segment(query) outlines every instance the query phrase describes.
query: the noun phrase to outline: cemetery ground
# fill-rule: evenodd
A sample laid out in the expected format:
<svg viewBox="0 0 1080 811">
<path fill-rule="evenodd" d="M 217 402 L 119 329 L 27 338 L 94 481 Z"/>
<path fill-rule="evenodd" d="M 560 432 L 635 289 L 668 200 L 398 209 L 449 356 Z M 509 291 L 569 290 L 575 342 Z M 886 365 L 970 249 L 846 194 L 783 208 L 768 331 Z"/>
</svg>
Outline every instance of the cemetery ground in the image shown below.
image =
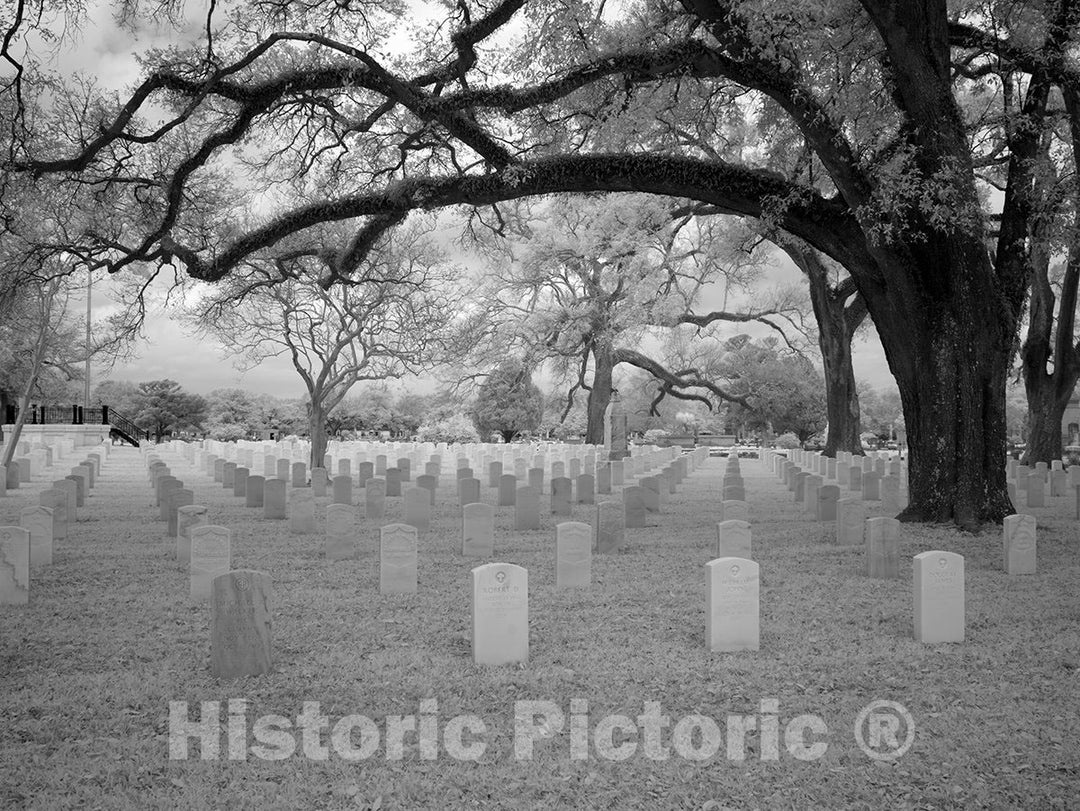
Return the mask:
<svg viewBox="0 0 1080 811">
<path fill-rule="evenodd" d="M 222 682 L 210 676 L 209 606 L 190 602 L 187 573 L 177 567 L 138 450 L 117 447 L 50 566 L 33 569 L 29 605 L 0 607 L 0 806 L 7 808 L 808 808 L 1064 807 L 1080 796 L 1080 546 L 1071 497 L 1038 509 L 1038 574 L 1008 577 L 1003 570 L 1000 527 L 972 536 L 949 527 L 901 526 L 901 579 L 872 579 L 864 573 L 864 549 L 832 543 L 833 524 L 815 523 L 756 459 L 742 459 L 752 526 L 753 557 L 761 564 L 761 650 L 710 654 L 705 645 L 705 563 L 714 557 L 723 459 L 712 458 L 687 479 L 646 529 L 628 529 L 621 552 L 593 555 L 591 588 L 555 590 L 555 518 L 544 508 L 541 531 L 513 531 L 511 507 L 496 510 L 496 553 L 487 560 L 460 555 L 460 512 L 444 470 L 431 528 L 419 536 L 419 586 L 416 595 L 379 594 L 377 527 L 401 519 L 402 498 L 389 498 L 386 519 L 360 522 L 358 559 L 329 562 L 323 555 L 322 516 L 329 498 L 317 498 L 318 533 L 293 536 L 288 521 L 268 520 L 206 476 L 177 460 L 169 462 L 215 523 L 232 529 L 233 569 L 256 569 L 272 575 L 273 673 Z M 247 699 L 239 739 L 250 745 L 254 719 L 273 713 L 294 721 L 311 701 L 330 724 L 355 713 L 373 720 L 380 736 L 378 749 L 357 763 L 341 758 L 321 731 L 326 760 L 306 756 L 299 731 L 294 754 L 284 760 L 230 759 L 228 700 Z M 476 667 L 470 643 L 471 568 L 492 560 L 522 565 L 529 571 L 529 660 L 525 666 Z M 966 642 L 930 645 L 913 641 L 911 556 L 927 550 L 957 551 L 966 561 Z M 898 702 L 909 712 L 916 732 L 909 751 L 893 761 L 871 759 L 856 742 L 855 724 L 861 710 L 877 699 Z M 637 749 L 624 761 L 601 756 L 592 738 L 606 715 L 644 715 L 652 701 L 670 721 L 659 736 L 668 758 L 647 754 L 641 727 L 629 734 Z M 220 701 L 220 750 L 214 759 L 202 760 L 198 738 L 188 738 L 188 760 L 169 759 L 169 702 L 186 702 L 192 723 L 206 701 Z M 389 716 L 425 715 L 436 722 L 440 741 L 434 759 L 428 759 L 408 732 L 399 759 L 387 752 Z M 482 719 L 484 753 L 474 761 L 453 759 L 443 747 L 442 731 L 460 713 Z M 785 747 L 785 726 L 807 713 L 827 724 L 824 755 L 801 761 Z M 525 701 L 552 702 L 566 718 L 535 719 L 532 757 L 515 755 L 515 706 Z M 723 739 L 705 761 L 691 758 L 710 743 L 698 737 L 673 748 L 672 727 L 693 714 L 714 720 Z M 50 473 L 0 498 L 0 524 L 17 524 L 20 507 L 35 505 Z M 587 758 L 571 758 L 571 702 L 587 702 Z M 730 756 L 732 715 L 755 716 L 741 759 Z M 590 521 L 593 507 L 575 504 L 572 520 Z M 494 504 L 495 488 L 482 487 L 482 500 Z"/>
</svg>

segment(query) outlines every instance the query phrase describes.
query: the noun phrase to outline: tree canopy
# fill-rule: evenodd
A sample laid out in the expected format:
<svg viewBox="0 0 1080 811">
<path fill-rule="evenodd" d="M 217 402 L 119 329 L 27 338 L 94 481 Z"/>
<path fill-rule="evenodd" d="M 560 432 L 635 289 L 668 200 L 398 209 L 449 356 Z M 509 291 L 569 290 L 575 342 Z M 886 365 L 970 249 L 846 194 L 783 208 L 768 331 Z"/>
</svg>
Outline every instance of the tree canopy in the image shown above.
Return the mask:
<svg viewBox="0 0 1080 811">
<path fill-rule="evenodd" d="M 532 376 L 519 360 L 509 360 L 492 370 L 480 388 L 474 406 L 474 423 L 479 434 L 483 438 L 494 432 L 498 432 L 506 443 L 523 433 L 534 431 L 540 427 L 544 414 L 544 398 L 542 392 L 532 381 Z"/>
<path fill-rule="evenodd" d="M 163 379 L 138 383 L 138 411 L 133 417 L 135 422 L 141 427 L 154 433 L 158 441 L 171 432 L 187 430 L 201 430 L 207 407 L 207 401 L 200 395 L 184 391 L 180 384 L 170 379 Z"/>
<path fill-rule="evenodd" d="M 742 402 L 730 405 L 727 411 L 730 421 L 745 431 L 770 430 L 777 434 L 792 433 L 803 443 L 825 428 L 827 415 L 823 382 L 819 373 L 805 357 L 788 351 L 781 352 L 777 339 L 770 337 L 755 341 L 743 333 L 728 339 L 716 351 L 717 372 L 725 377 L 731 390 L 739 394 Z"/>
<path fill-rule="evenodd" d="M 626 195 L 616 207 L 607 198 L 554 196 L 534 206 L 519 204 L 504 213 L 503 237 L 493 241 L 491 269 L 482 288 L 486 291 L 484 317 L 486 340 L 476 343 L 473 356 L 503 355 L 506 346 L 519 347 L 531 364 L 547 361 L 556 375 L 569 381 L 561 414 L 567 415 L 579 390 L 587 393 L 586 442 L 602 443 L 603 416 L 611 395 L 614 372 L 622 364 L 642 369 L 660 381 L 653 405 L 665 397 L 692 398 L 707 402 L 732 399 L 719 382 L 692 365 L 670 366 L 649 345 L 661 346 L 664 333 L 682 326 L 706 333 L 716 322 L 759 322 L 779 331 L 795 310 L 791 290 L 754 293 L 761 266 L 744 231 L 708 217 L 697 218 L 695 206 L 650 195 Z M 706 290 L 731 308 L 702 310 L 700 300 Z"/>
<path fill-rule="evenodd" d="M 9 85 L 10 172 L 68 185 L 81 210 L 110 212 L 77 220 L 82 256 L 116 271 L 137 262 L 180 263 L 194 279 L 223 280 L 258 255 L 304 250 L 325 255 L 324 283 L 351 278 L 378 237 L 416 209 L 462 204 L 484 207 L 524 197 L 564 192 L 645 192 L 696 201 L 794 235 L 847 269 L 877 328 L 902 398 L 911 446 L 911 500 L 904 517 L 974 525 L 1012 512 L 1004 481 L 1005 385 L 1039 238 L 1044 156 L 1071 162 L 1079 99 L 1072 61 L 1078 17 L 1070 2 L 956 3 L 934 0 L 777 4 L 763 0 L 630 2 L 613 9 L 600 4 L 516 0 L 443 6 L 406 56 L 384 58 L 380 46 L 396 27 L 393 7 L 313 1 L 302 6 L 241 2 L 226 18 L 211 16 L 204 38 L 190 47 L 151 53 L 142 83 L 125 99 L 35 106 L 28 101 L 29 74 Z M 275 189 L 274 204 L 252 212 L 247 191 L 229 183 L 238 160 L 252 189 Z M 328 251 L 314 232 L 323 222 L 347 223 L 352 238 Z M 1077 209 L 1070 198 L 1062 208 L 1067 222 Z"/>
<path fill-rule="evenodd" d="M 317 278 L 329 266 L 325 254 L 310 256 L 301 250 L 287 260 L 250 262 L 243 273 L 215 287 L 210 296 L 200 302 L 192 322 L 201 333 L 214 335 L 247 368 L 279 354 L 288 357 L 307 390 L 313 466 L 321 465 L 327 442 L 326 420 L 357 382 L 395 378 L 431 367 L 452 342 L 457 293 L 451 288 L 449 270 L 441 261 L 440 253 L 419 227 L 380 237 L 378 248 L 365 257 L 366 274 L 347 283 L 324 287 Z M 328 250 L 340 244 L 341 235 L 328 228 L 324 245 Z"/>
</svg>

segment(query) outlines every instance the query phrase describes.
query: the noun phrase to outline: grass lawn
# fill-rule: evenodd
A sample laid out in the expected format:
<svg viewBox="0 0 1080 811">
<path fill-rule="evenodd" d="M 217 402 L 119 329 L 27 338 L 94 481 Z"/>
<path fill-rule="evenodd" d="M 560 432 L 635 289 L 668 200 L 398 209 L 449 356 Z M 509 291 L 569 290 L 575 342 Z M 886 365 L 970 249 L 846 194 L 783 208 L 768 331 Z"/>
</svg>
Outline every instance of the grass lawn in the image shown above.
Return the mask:
<svg viewBox="0 0 1080 811">
<path fill-rule="evenodd" d="M 117 447 L 51 566 L 32 571 L 30 605 L 0 607 L 0 808 L 612 808 L 1064 808 L 1080 801 L 1080 535 L 1070 498 L 1038 510 L 1038 575 L 1008 578 L 1002 570 L 1001 528 L 970 536 L 950 527 L 902 526 L 900 580 L 873 580 L 863 574 L 863 549 L 828 543 L 832 530 L 807 519 L 784 487 L 754 459 L 742 460 L 753 529 L 754 556 L 761 565 L 761 650 L 716 655 L 705 650 L 705 566 L 713 551 L 723 459 L 712 458 L 686 480 L 649 528 L 628 530 L 623 552 L 593 558 L 593 586 L 587 590 L 555 590 L 553 517 L 543 513 L 541 531 L 514 532 L 511 507 L 496 510 L 496 560 L 524 565 L 529 571 L 530 658 L 526 667 L 476 668 L 470 644 L 471 568 L 487 560 L 460 557 L 459 511 L 445 472 L 430 531 L 420 535 L 419 594 L 381 597 L 378 590 L 377 528 L 400 519 L 402 498 L 391 498 L 383 522 L 360 521 L 361 555 L 356 561 L 330 562 L 322 556 L 322 535 L 290 536 L 287 521 L 271 521 L 174 456 L 164 457 L 216 523 L 232 529 L 233 567 L 263 570 L 273 577 L 273 674 L 221 683 L 209 675 L 209 608 L 189 604 L 187 576 L 172 559 L 138 450 Z M 380 732 L 379 746 L 366 760 L 348 761 L 331 745 L 326 759 L 315 759 L 330 733 L 295 735 L 296 752 L 283 760 L 229 759 L 228 700 L 247 699 L 236 754 L 243 756 L 257 718 L 273 713 L 294 721 L 312 701 L 331 726 L 346 715 L 366 715 Z M 912 634 L 911 556 L 934 548 L 957 552 L 966 559 L 967 641 L 961 644 L 917 645 Z M 481 756 L 457 761 L 440 745 L 433 760 L 410 731 L 400 752 L 387 751 L 386 730 L 411 715 L 440 732 L 460 713 L 483 721 Z M 874 699 L 899 702 L 914 722 L 914 742 L 892 762 L 870 758 L 855 740 L 856 717 Z M 202 761 L 199 741 L 189 739 L 189 760 L 169 758 L 169 702 L 186 702 L 192 722 L 208 700 L 220 702 L 220 753 Z M 635 718 L 650 711 L 671 719 L 647 748 L 643 730 L 628 735 L 635 752 L 589 741 L 585 759 L 570 756 L 614 714 Z M 785 747 L 787 724 L 806 713 L 824 721 L 824 755 L 801 761 Z M 515 756 L 515 708 L 528 701 L 552 702 L 566 717 L 535 721 L 532 757 Z M 67 460 L 0 500 L 0 524 L 18 524 L 18 513 L 69 466 Z M 756 716 L 740 759 L 727 754 L 739 742 L 729 715 Z M 697 714 L 704 732 L 672 746 L 673 726 L 689 732 Z M 589 520 L 591 509 L 574 504 L 574 520 Z M 484 486 L 482 499 L 494 504 L 496 490 Z M 319 525 L 328 500 L 316 500 Z"/>
</svg>

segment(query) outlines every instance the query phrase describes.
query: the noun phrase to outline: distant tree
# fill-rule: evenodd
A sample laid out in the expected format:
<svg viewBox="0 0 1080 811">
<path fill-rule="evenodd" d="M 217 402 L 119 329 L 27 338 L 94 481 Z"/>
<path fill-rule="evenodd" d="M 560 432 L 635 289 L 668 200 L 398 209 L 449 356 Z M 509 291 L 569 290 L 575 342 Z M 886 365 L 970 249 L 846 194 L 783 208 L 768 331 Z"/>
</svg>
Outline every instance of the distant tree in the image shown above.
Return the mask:
<svg viewBox="0 0 1080 811">
<path fill-rule="evenodd" d="M 824 379 L 806 358 L 794 353 L 780 353 L 776 339 L 771 337 L 754 341 L 746 335 L 740 335 L 725 341 L 718 366 L 732 391 L 740 394 L 746 403 L 730 406 L 732 417 L 748 431 L 768 428 L 777 433 L 792 432 L 803 442 L 824 429 L 827 419 Z"/>
<path fill-rule="evenodd" d="M 505 362 L 492 371 L 481 386 L 474 407 L 473 418 L 476 429 L 481 437 L 485 437 L 496 431 L 507 444 L 520 434 L 538 430 L 544 415 L 544 395 L 532 381 L 531 372 L 524 367 L 520 360 L 514 359 Z"/>
<path fill-rule="evenodd" d="M 422 395 L 407 391 L 394 396 L 390 389 L 375 384 L 345 398 L 327 418 L 327 427 L 331 437 L 353 432 L 372 431 L 388 431 L 394 435 L 412 435 L 423 422 L 429 407 L 428 398 Z"/>
<path fill-rule="evenodd" d="M 163 379 L 138 383 L 139 409 L 134 419 L 139 426 L 154 433 L 155 437 L 158 442 L 168 433 L 188 429 L 200 429 L 205 418 L 207 409 L 207 401 L 199 395 L 185 392 L 178 382 L 168 379 Z"/>
<path fill-rule="evenodd" d="M 678 411 L 674 416 L 674 420 L 680 432 L 686 434 L 690 434 L 696 436 L 702 428 L 704 421 L 700 415 L 688 410 Z"/>
<path fill-rule="evenodd" d="M 400 431 L 408 435 L 415 434 L 423 422 L 431 406 L 430 397 L 410 392 L 404 392 L 395 399 L 393 409 L 394 422 Z"/>
<path fill-rule="evenodd" d="M 806 276 L 817 327 L 819 348 L 823 367 L 828 415 L 827 435 L 823 454 L 834 457 L 838 451 L 860 454 L 861 411 L 852 363 L 851 346 L 853 336 L 867 320 L 868 313 L 865 300 L 858 291 L 854 277 L 844 273 L 839 265 L 804 242 L 783 232 L 771 234 L 771 239 L 782 248 Z"/>
<path fill-rule="evenodd" d="M 864 382 L 860 387 L 860 401 L 862 405 L 862 424 L 865 429 L 880 439 L 886 439 L 891 437 L 895 423 L 902 418 L 902 405 L 899 391 L 894 387 L 886 387 L 879 389 L 872 388 Z"/>
<path fill-rule="evenodd" d="M 392 431 L 394 427 L 394 417 L 393 396 L 385 386 L 375 383 L 371 385 L 364 385 L 359 392 L 344 399 L 328 420 L 328 425 L 334 425 L 336 420 L 338 430 L 357 431 Z"/>
<path fill-rule="evenodd" d="M 1026 445 L 1020 461 L 1031 466 L 1040 461 L 1048 463 L 1063 458 L 1063 437 L 1062 424 L 1065 410 L 1080 377 L 1080 343 L 1076 335 L 1076 317 L 1080 284 L 1080 244 L 1073 240 L 1068 247 L 1067 261 L 1052 266 L 1046 251 L 1040 252 L 1039 261 L 1033 262 L 1032 284 L 1027 315 L 1027 333 L 1020 351 L 1021 368 L 1027 396 L 1028 409 L 1025 434 Z M 1075 187 L 1075 172 L 1068 172 L 1068 185 Z"/>
<path fill-rule="evenodd" d="M 476 442 L 481 440 L 472 421 L 468 416 L 459 413 L 442 416 L 431 422 L 426 422 L 419 426 L 417 434 L 420 441 L 431 442 Z"/>
<path fill-rule="evenodd" d="M 586 436 L 588 415 L 587 398 L 580 396 L 575 396 L 572 404 L 568 409 L 564 392 L 556 389 L 546 394 L 544 398 L 545 405 L 542 419 L 538 429 L 539 436 L 546 438 L 552 437 L 561 441 L 580 438 Z"/>
<path fill-rule="evenodd" d="M 825 429 L 827 421 L 827 408 L 824 379 L 804 358 L 789 357 L 781 360 L 777 366 L 777 377 L 772 378 L 777 394 L 771 403 L 772 413 L 771 423 L 773 431 L 791 431 L 804 443 Z"/>
<path fill-rule="evenodd" d="M 139 392 L 138 385 L 134 382 L 125 380 L 119 381 L 108 379 L 97 384 L 93 390 L 91 400 L 93 404 L 109 406 L 110 410 L 114 410 L 126 417 L 133 418 L 139 408 Z"/>
<path fill-rule="evenodd" d="M 280 435 L 298 435 L 303 432 L 307 424 L 307 407 L 303 398 L 281 399 L 268 395 L 260 395 L 255 398 L 260 424 L 260 429 Z"/>
<path fill-rule="evenodd" d="M 1020 442 L 1029 436 L 1029 413 L 1028 402 L 1024 386 L 1011 381 L 1006 390 L 1006 407 L 1008 434 L 1009 440 L 1013 442 Z"/>
<path fill-rule="evenodd" d="M 635 369 L 628 374 L 623 375 L 616 384 L 627 418 L 627 428 L 630 433 L 641 434 L 661 427 L 661 415 L 652 408 L 659 392 L 659 382 L 650 375 Z"/>
<path fill-rule="evenodd" d="M 202 301 L 193 321 L 198 331 L 215 335 L 225 347 L 239 356 L 239 366 L 250 368 L 273 356 L 287 356 L 306 387 L 312 466 L 321 465 L 327 446 L 327 417 L 332 414 L 356 383 L 367 380 L 382 381 L 429 368 L 441 357 L 455 312 L 456 293 L 451 290 L 452 272 L 433 243 L 419 228 L 406 228 L 380 240 L 379 248 L 366 258 L 364 279 L 333 285 L 334 262 L 359 236 L 342 229 L 329 229 L 320 236 L 320 251 L 298 250 L 289 260 L 276 263 L 253 261 L 246 266 L 246 273 L 219 284 L 211 297 Z"/>
<path fill-rule="evenodd" d="M 788 433 L 780 435 L 774 442 L 775 446 L 780 448 L 791 449 L 799 447 L 801 441 L 794 433 Z"/>
<path fill-rule="evenodd" d="M 8 300 L 6 317 L 0 320 L 0 378 L 7 380 L 5 387 L 19 393 L 19 411 L 0 460 L 0 465 L 7 466 L 12 460 L 33 397 L 40 397 L 43 382 L 57 376 L 70 380 L 78 374 L 73 368 L 73 347 L 77 346 L 77 323 L 73 321 L 68 310 L 68 292 L 65 277 L 53 277 L 39 285 L 25 285 Z"/>
<path fill-rule="evenodd" d="M 614 374 L 621 366 L 638 368 L 659 380 L 658 397 L 726 400 L 727 392 L 692 365 L 670 366 L 648 352 L 647 336 L 689 325 L 696 334 L 722 322 L 759 322 L 779 331 L 798 312 L 790 289 L 765 294 L 758 287 L 764 255 L 747 246 L 748 232 L 726 218 L 695 215 L 695 208 L 648 195 L 632 195 L 612 205 L 610 199 L 552 197 L 535 204 L 519 202 L 504 213 L 506 240 L 495 240 L 491 248 L 494 257 L 485 287 L 489 327 L 486 341 L 477 341 L 475 350 L 487 359 L 505 357 L 509 345 L 537 364 L 546 361 L 560 378 L 570 381 L 562 405 L 568 412 L 579 390 L 587 395 L 586 442 L 603 442 L 604 416 L 612 394 Z M 702 292 L 706 289 L 722 290 L 726 307 L 729 298 L 755 296 L 756 304 L 727 310 L 700 311 Z"/>
<path fill-rule="evenodd" d="M 360 430 L 361 424 L 357 416 L 351 407 L 351 403 L 346 399 L 332 412 L 326 416 L 325 421 L 327 436 L 332 439 L 341 439 L 349 432 L 354 432 Z"/>
<path fill-rule="evenodd" d="M 248 438 L 262 429 L 263 425 L 258 404 L 247 391 L 237 388 L 221 388 L 211 391 L 207 397 L 207 416 L 204 428 L 208 435 L 221 441 L 231 441 Z"/>
</svg>

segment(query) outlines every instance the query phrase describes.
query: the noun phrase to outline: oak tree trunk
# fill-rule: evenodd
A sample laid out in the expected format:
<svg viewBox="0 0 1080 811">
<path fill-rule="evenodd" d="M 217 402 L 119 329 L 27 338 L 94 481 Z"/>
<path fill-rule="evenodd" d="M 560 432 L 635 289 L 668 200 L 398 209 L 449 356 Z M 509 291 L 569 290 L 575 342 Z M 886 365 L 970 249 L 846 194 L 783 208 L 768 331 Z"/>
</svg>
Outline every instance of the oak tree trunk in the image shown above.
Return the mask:
<svg viewBox="0 0 1080 811">
<path fill-rule="evenodd" d="M 860 406 L 851 363 L 850 344 L 844 357 L 831 358 L 823 352 L 823 360 L 826 382 L 826 393 L 828 424 L 826 444 L 823 454 L 834 458 L 838 452 L 847 452 L 857 455 L 862 455 Z"/>
<path fill-rule="evenodd" d="M 1063 454 L 1063 416 L 1080 374 L 1080 355 L 1074 342 L 1075 317 L 1080 281 L 1080 249 L 1071 245 L 1065 272 L 1062 279 L 1060 297 L 1056 296 L 1049 277 L 1050 258 L 1046 252 L 1040 252 L 1033 265 L 1028 332 L 1020 355 L 1028 406 L 1028 430 L 1022 462 L 1029 465 L 1061 459 Z"/>
<path fill-rule="evenodd" d="M 840 451 L 861 455 L 861 415 L 851 356 L 851 341 L 855 331 L 867 316 L 866 304 L 857 290 L 853 279 L 849 278 L 834 287 L 829 284 L 829 270 L 813 248 L 785 234 L 779 234 L 773 239 L 793 260 L 808 279 L 811 302 L 818 329 L 825 381 L 828 424 L 824 455 L 834 457 Z"/>
<path fill-rule="evenodd" d="M 1027 446 L 1021 460 L 1023 464 L 1032 465 L 1040 461 L 1048 463 L 1063 458 L 1063 419 L 1072 391 L 1072 385 L 1063 390 L 1053 384 L 1058 381 L 1048 378 L 1034 388 L 1028 385 L 1027 394 L 1029 411 L 1028 416 L 1029 431 L 1026 442 Z M 1071 382 L 1075 385 L 1075 379 Z"/>
<path fill-rule="evenodd" d="M 602 446 L 604 442 L 604 423 L 606 411 L 611 399 L 613 374 L 613 360 L 611 346 L 601 340 L 593 348 L 592 353 L 594 364 L 593 379 L 587 402 L 587 425 L 584 443 Z"/>
<path fill-rule="evenodd" d="M 1005 388 L 1029 272 L 1025 251 L 1032 172 L 1022 148 L 1038 146 L 1039 127 L 1021 128 L 1013 142 L 996 252 L 989 254 L 968 129 L 954 93 L 946 3 L 941 0 L 920 3 L 862 0 L 885 47 L 890 93 L 903 115 L 903 142 L 911 148 L 910 170 L 945 195 L 937 202 L 909 199 L 875 177 L 851 178 L 847 156 L 837 156 L 823 139 L 822 152 L 852 209 L 877 194 L 883 201 L 889 228 L 874 236 L 874 217 L 861 220 L 867 239 L 865 247 L 876 268 L 849 267 L 868 306 L 901 396 L 909 449 L 909 505 L 898 517 L 903 521 L 952 522 L 974 531 L 983 523 L 999 524 L 1013 510 L 1006 487 L 1005 464 L 1006 437 Z M 1035 81 L 1024 108 L 1037 118 L 1046 95 Z"/>
<path fill-rule="evenodd" d="M 983 522 L 998 523 L 1013 510 L 1007 494 L 1004 462 L 1006 445 L 1005 386 L 1010 363 L 1013 329 L 1007 308 L 992 288 L 992 276 L 973 267 L 986 256 L 978 244 L 967 253 L 954 243 L 940 263 L 951 261 L 955 268 L 947 283 L 935 267 L 891 268 L 890 285 L 863 287 L 891 369 L 900 390 L 909 448 L 909 506 L 897 517 L 908 521 L 953 522 L 973 531 Z"/>
<path fill-rule="evenodd" d="M 861 412 L 851 358 L 852 320 L 857 327 L 866 314 L 865 306 L 860 299 L 846 309 L 842 297 L 833 295 L 826 289 L 823 302 L 813 301 L 819 332 L 819 344 L 822 356 L 825 380 L 828 423 L 824 455 L 835 457 L 838 451 L 862 455 L 861 434 Z M 813 300 L 815 286 L 811 284 L 811 296 Z"/>
</svg>

